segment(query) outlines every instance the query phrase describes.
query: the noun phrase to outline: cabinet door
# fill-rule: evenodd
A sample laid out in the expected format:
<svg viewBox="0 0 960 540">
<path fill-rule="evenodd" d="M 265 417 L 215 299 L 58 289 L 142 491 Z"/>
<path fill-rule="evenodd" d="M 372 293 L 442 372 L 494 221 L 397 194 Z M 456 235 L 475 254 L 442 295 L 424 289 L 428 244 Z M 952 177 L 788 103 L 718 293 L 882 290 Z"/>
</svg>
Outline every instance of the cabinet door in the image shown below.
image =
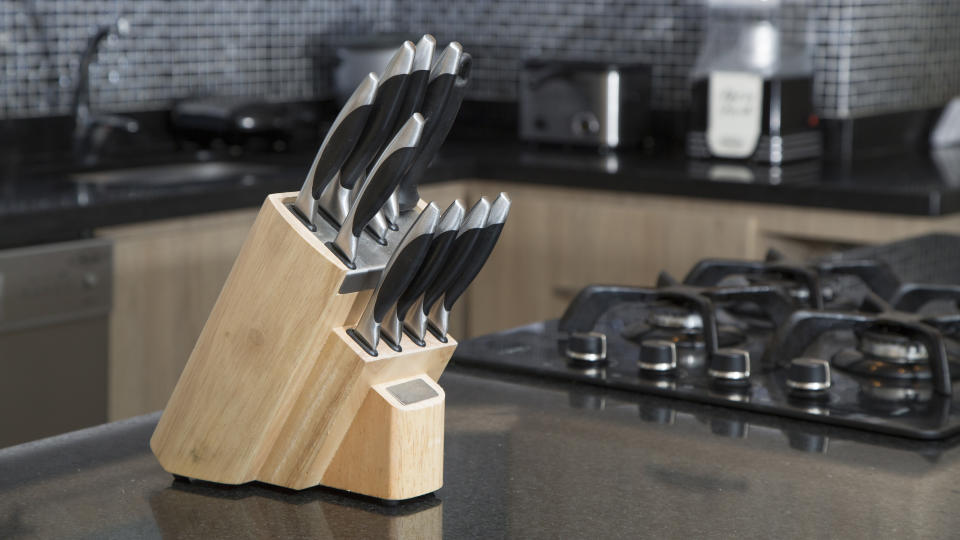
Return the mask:
<svg viewBox="0 0 960 540">
<path fill-rule="evenodd" d="M 447 208 L 453 201 L 458 199 L 468 208 L 474 201 L 468 199 L 468 182 L 443 182 L 445 183 L 423 185 L 418 188 L 422 199 L 427 202 L 434 202 L 440 208 L 441 212 Z"/>
<path fill-rule="evenodd" d="M 103 229 L 97 235 L 114 239 L 114 303 L 110 318 L 109 369 L 109 419 L 114 420 L 163 409 L 173 389 L 256 215 L 256 210 L 243 210 Z"/>
<path fill-rule="evenodd" d="M 695 261 L 705 257 L 752 257 L 755 251 L 756 223 L 753 217 L 686 209 L 680 200 L 649 199 L 638 195 L 620 195 L 557 188 L 483 184 L 484 191 L 507 190 L 513 201 L 511 214 L 498 246 L 474 285 L 468 291 L 468 337 L 532 322 L 559 317 L 577 291 L 589 284 L 653 285 L 660 270 L 666 270 L 680 280 Z"/>
</svg>

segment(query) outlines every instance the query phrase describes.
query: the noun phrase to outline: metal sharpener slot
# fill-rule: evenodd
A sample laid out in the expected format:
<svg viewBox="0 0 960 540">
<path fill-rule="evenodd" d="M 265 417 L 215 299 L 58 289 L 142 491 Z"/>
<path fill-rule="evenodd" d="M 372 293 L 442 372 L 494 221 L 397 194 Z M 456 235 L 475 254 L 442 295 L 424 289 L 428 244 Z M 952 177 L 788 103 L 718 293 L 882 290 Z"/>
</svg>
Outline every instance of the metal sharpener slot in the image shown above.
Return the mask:
<svg viewBox="0 0 960 540">
<path fill-rule="evenodd" d="M 438 393 L 429 385 L 421 379 L 414 379 L 409 381 L 387 387 L 387 391 L 403 405 L 410 405 L 438 396 Z"/>
</svg>

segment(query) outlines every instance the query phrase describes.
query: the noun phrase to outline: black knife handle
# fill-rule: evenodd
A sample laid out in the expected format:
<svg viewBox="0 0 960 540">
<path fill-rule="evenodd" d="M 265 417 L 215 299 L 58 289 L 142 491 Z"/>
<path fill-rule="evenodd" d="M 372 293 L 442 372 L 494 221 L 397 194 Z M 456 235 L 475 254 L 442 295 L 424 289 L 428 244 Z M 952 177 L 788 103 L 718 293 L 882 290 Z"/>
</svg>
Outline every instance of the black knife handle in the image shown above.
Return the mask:
<svg viewBox="0 0 960 540">
<path fill-rule="evenodd" d="M 408 77 L 406 90 L 402 102 L 398 107 L 396 117 L 392 133 L 396 133 L 401 128 L 403 124 L 413 113 L 418 112 L 424 99 L 424 95 L 429 76 L 429 70 L 412 71 Z"/>
<path fill-rule="evenodd" d="M 450 91 L 453 87 L 457 77 L 456 73 L 443 73 L 430 80 L 426 87 L 419 112 L 429 121 L 430 118 L 435 117 L 442 112 Z"/>
<path fill-rule="evenodd" d="M 442 269 L 428 287 L 425 293 L 423 307 L 424 313 L 428 313 L 431 308 L 458 276 L 467 262 L 467 258 L 471 252 L 483 228 L 473 228 L 465 231 L 457 236 L 450 248 Z"/>
<path fill-rule="evenodd" d="M 397 302 L 397 315 L 400 320 L 404 319 L 406 314 L 418 298 L 423 294 L 442 268 L 447 254 L 457 235 L 457 230 L 450 230 L 435 235 L 423 263 L 414 278 L 400 296 Z"/>
<path fill-rule="evenodd" d="M 323 189 L 343 165 L 357 144 L 373 106 L 369 105 L 362 105 L 352 110 L 335 128 L 335 132 L 331 133 L 316 166 L 312 186 L 312 192 L 314 199 L 318 199 Z"/>
<path fill-rule="evenodd" d="M 397 149 L 385 159 L 375 171 L 356 202 L 356 207 L 352 230 L 353 236 L 359 236 L 366 226 L 374 217 L 396 188 L 401 178 L 403 171 L 407 169 L 416 152 L 416 146 L 408 146 Z"/>
<path fill-rule="evenodd" d="M 390 130 L 399 104 L 402 99 L 409 75 L 397 75 L 381 83 L 370 114 L 370 118 L 366 125 L 360 140 L 356 148 L 343 165 L 341 169 L 340 182 L 343 187 L 351 190 L 365 172 L 386 140 L 390 135 Z"/>
<path fill-rule="evenodd" d="M 423 175 L 444 142 L 456 119 L 469 82 L 472 60 L 469 54 L 463 52 L 456 76 L 449 77 L 450 87 L 438 109 L 428 111 L 428 98 L 425 98 L 422 113 L 426 120 L 425 130 L 418 154 L 401 181 L 398 191 L 398 203 L 401 212 L 411 210 L 419 201 L 418 184 Z"/>
<path fill-rule="evenodd" d="M 418 271 L 431 244 L 433 233 L 420 235 L 409 242 L 397 255 L 387 274 L 382 281 L 374 307 L 373 319 L 380 324 L 392 305 L 396 302 Z"/>
<path fill-rule="evenodd" d="M 501 234 L 504 224 L 498 223 L 484 227 L 479 234 L 472 251 L 460 273 L 450 286 L 446 290 L 444 297 L 444 307 L 447 311 L 451 310 L 453 305 L 479 273 L 492 252 Z"/>
<path fill-rule="evenodd" d="M 352 189 L 360 178 L 366 173 L 368 167 L 378 154 L 385 140 L 389 139 L 399 105 L 402 101 L 415 54 L 415 46 L 407 40 L 396 52 L 384 70 L 373 104 L 373 109 L 357 146 L 340 169 L 340 184 L 342 188 Z"/>
</svg>

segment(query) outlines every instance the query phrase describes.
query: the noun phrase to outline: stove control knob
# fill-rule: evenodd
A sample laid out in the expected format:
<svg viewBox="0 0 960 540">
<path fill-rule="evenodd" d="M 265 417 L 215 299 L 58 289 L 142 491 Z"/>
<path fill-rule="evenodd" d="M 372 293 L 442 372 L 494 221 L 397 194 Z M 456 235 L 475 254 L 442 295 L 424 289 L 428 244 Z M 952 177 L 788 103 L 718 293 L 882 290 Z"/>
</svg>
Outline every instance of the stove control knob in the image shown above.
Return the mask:
<svg viewBox="0 0 960 540">
<path fill-rule="evenodd" d="M 812 358 L 801 358 L 792 359 L 788 370 L 786 384 L 791 391 L 802 393 L 824 392 L 831 387 L 831 381 L 830 367 L 828 361 Z"/>
<path fill-rule="evenodd" d="M 715 382 L 727 384 L 748 384 L 750 375 L 750 359 L 748 351 L 737 349 L 719 349 L 711 355 L 708 361 L 708 374 Z"/>
<path fill-rule="evenodd" d="M 674 371 L 677 367 L 677 355 L 675 342 L 664 340 L 648 339 L 641 342 L 638 366 L 641 371 L 646 372 L 660 374 L 665 374 Z"/>
<path fill-rule="evenodd" d="M 598 332 L 572 332 L 568 339 L 565 353 L 568 358 L 576 363 L 585 364 L 595 364 L 605 362 L 607 353 L 606 340 L 605 334 Z"/>
</svg>

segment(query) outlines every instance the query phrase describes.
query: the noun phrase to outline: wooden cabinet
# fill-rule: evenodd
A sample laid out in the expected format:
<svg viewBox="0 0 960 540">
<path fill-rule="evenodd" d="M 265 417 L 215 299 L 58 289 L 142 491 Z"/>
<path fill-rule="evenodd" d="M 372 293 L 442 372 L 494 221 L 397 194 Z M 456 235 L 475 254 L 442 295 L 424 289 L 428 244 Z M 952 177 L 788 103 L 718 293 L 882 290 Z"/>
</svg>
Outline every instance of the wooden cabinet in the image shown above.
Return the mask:
<svg viewBox="0 0 960 540">
<path fill-rule="evenodd" d="M 696 261 L 708 257 L 760 259 L 769 248 L 776 248 L 797 261 L 852 245 L 886 242 L 938 230 L 960 233 L 960 215 L 937 218 L 917 217 L 640 194 L 598 192 L 590 190 L 476 181 L 467 183 L 469 197 L 508 191 L 513 201 L 512 211 L 498 246 L 464 300 L 467 329 L 462 335 L 470 337 L 540 320 L 559 317 L 576 292 L 588 284 L 652 285 L 662 269 L 681 280 Z"/>
<path fill-rule="evenodd" d="M 109 419 L 114 420 L 162 409 L 174 387 L 256 215 L 256 209 L 220 213 L 102 229 L 97 235 L 114 239 L 114 302 L 110 320 L 108 405 Z"/>
<path fill-rule="evenodd" d="M 679 214 L 672 209 L 646 203 L 632 196 L 556 188 L 479 184 L 484 191 L 507 190 L 513 202 L 511 213 L 498 246 L 468 294 L 467 336 L 473 336 L 538 320 L 558 317 L 572 297 L 586 284 L 652 284 L 661 270 L 667 270 L 680 279 L 695 259 L 712 256 L 749 257 L 755 250 L 756 220 L 753 216 L 691 213 Z"/>
</svg>

